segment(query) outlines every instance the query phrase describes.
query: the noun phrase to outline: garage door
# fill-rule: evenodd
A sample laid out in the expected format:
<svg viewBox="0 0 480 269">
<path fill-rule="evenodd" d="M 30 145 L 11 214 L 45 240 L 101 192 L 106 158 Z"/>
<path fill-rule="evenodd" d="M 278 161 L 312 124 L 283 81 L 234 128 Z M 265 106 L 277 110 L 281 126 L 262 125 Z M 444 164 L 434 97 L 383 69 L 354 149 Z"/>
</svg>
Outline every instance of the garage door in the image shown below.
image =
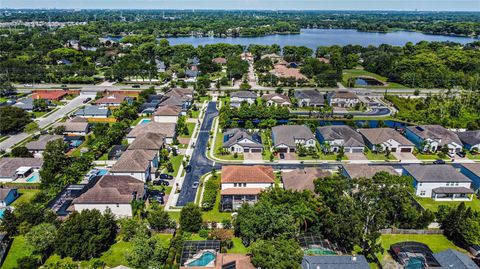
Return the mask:
<svg viewBox="0 0 480 269">
<path fill-rule="evenodd" d="M 363 151 L 363 149 L 352 149 L 352 153 L 362 153 Z"/>
<path fill-rule="evenodd" d="M 396 152 L 397 150 L 397 148 L 391 148 L 391 152 Z"/>
<path fill-rule="evenodd" d="M 262 149 L 251 149 L 251 152 L 254 153 L 258 153 L 262 151 Z"/>
<path fill-rule="evenodd" d="M 412 152 L 412 149 L 410 148 L 401 148 L 401 152 Z"/>
<path fill-rule="evenodd" d="M 289 152 L 288 151 L 288 148 L 277 148 L 278 152 L 285 153 Z"/>
</svg>

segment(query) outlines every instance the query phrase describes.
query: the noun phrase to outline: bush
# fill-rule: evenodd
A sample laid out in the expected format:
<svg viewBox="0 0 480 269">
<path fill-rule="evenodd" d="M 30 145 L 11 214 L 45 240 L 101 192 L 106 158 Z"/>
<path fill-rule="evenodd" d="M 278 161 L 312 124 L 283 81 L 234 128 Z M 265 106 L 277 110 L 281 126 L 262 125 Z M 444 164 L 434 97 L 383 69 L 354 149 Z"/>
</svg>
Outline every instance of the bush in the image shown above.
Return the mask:
<svg viewBox="0 0 480 269">
<path fill-rule="evenodd" d="M 180 213 L 180 226 L 183 231 L 190 232 L 197 232 L 200 230 L 202 223 L 202 214 L 199 207 L 193 203 L 188 203 L 187 205 L 183 207 Z"/>
<path fill-rule="evenodd" d="M 200 229 L 198 233 L 200 237 L 205 238 L 207 238 L 209 235 L 210 231 L 206 229 Z"/>
<path fill-rule="evenodd" d="M 216 199 L 218 191 L 220 187 L 220 183 L 217 177 L 215 180 L 212 176 L 205 184 L 204 194 L 203 196 L 202 205 L 202 209 L 207 211 L 213 209 Z"/>
</svg>

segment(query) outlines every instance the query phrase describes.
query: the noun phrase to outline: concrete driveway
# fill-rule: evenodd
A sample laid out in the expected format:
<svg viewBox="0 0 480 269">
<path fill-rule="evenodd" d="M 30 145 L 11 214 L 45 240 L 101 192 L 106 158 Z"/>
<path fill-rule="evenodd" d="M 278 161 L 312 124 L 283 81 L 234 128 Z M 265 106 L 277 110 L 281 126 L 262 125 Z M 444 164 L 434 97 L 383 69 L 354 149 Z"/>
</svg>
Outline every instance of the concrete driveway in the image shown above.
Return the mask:
<svg viewBox="0 0 480 269">
<path fill-rule="evenodd" d="M 262 154 L 260 153 L 244 153 L 244 160 L 247 161 L 259 161 L 263 160 Z"/>
<path fill-rule="evenodd" d="M 391 154 L 398 160 L 401 162 L 420 162 L 414 155 L 413 153 L 401 152 L 392 152 Z"/>
<path fill-rule="evenodd" d="M 348 159 L 352 161 L 359 160 L 368 160 L 366 156 L 362 153 L 345 153 L 345 157 L 346 155 Z"/>
</svg>

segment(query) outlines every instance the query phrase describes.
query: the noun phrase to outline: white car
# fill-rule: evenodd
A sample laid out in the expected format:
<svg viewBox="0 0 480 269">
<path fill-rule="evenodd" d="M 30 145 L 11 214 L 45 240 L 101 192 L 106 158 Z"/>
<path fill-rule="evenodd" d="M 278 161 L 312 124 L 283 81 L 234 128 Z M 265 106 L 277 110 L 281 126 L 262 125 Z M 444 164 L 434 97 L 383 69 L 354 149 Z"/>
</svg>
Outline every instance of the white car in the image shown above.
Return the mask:
<svg viewBox="0 0 480 269">
<path fill-rule="evenodd" d="M 194 189 L 198 188 L 199 184 L 199 182 L 195 182 L 192 184 L 192 188 Z"/>
<path fill-rule="evenodd" d="M 27 87 L 33 87 L 33 84 L 25 84 L 22 86 Z"/>
</svg>

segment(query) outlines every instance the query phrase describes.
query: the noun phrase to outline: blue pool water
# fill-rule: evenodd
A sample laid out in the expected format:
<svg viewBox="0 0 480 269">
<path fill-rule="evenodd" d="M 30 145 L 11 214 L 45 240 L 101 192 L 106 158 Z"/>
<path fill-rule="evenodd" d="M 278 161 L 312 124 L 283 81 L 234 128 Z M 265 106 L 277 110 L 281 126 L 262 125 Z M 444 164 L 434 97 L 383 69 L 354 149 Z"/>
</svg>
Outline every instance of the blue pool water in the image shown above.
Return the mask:
<svg viewBox="0 0 480 269">
<path fill-rule="evenodd" d="M 212 253 L 207 251 L 208 252 L 205 252 L 197 259 L 187 264 L 187 267 L 203 266 L 207 266 L 210 263 L 216 259 L 215 254 Z"/>
<path fill-rule="evenodd" d="M 39 175 L 37 174 L 35 174 L 26 179 L 27 182 L 32 183 L 37 182 L 39 179 Z"/>
<path fill-rule="evenodd" d="M 0 208 L 0 219 L 2 219 L 5 211 L 6 211 L 7 208 Z"/>
<path fill-rule="evenodd" d="M 97 174 L 97 175 L 101 176 L 102 175 L 106 175 L 108 172 L 108 170 L 102 169 L 101 168 Z"/>
<path fill-rule="evenodd" d="M 139 124 L 143 124 L 151 122 L 151 119 L 142 119 L 139 123 Z"/>
</svg>

